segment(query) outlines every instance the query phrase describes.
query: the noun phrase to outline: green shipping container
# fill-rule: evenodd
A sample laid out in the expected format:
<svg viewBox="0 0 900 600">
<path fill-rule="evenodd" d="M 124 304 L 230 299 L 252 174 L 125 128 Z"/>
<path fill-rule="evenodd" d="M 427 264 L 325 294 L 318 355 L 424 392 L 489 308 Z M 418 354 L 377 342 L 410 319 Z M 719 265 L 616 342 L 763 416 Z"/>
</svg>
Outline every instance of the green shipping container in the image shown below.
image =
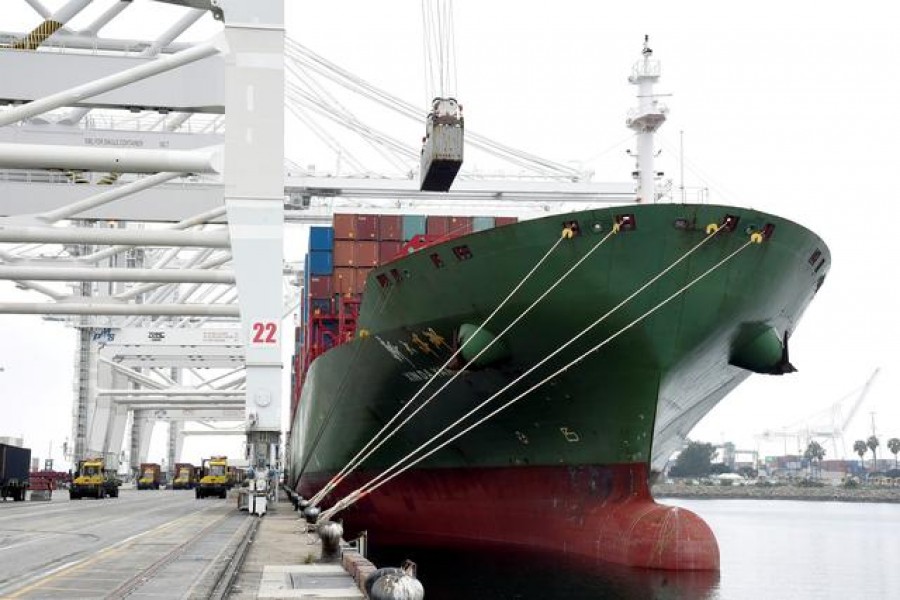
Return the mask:
<svg viewBox="0 0 900 600">
<path fill-rule="evenodd" d="M 473 218 L 473 231 L 476 232 L 482 231 L 494 228 L 495 224 L 495 220 L 493 216 L 483 217 L 479 217 L 477 216 Z"/>
<path fill-rule="evenodd" d="M 426 217 L 423 215 L 404 215 L 402 225 L 403 241 L 408 241 L 417 235 L 424 235 L 426 232 Z"/>
</svg>

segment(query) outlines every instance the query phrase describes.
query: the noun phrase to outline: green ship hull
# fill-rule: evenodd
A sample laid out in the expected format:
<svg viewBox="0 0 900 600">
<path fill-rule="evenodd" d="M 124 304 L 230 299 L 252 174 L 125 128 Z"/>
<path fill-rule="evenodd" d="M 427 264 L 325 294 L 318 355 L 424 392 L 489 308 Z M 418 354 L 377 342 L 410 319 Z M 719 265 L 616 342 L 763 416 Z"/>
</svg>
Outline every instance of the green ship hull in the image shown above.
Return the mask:
<svg viewBox="0 0 900 600">
<path fill-rule="evenodd" d="M 490 322 L 473 348 L 499 333 L 518 316 L 528 313 L 362 465 L 359 471 L 325 500 L 330 503 L 421 445 L 577 335 L 702 242 L 689 256 L 564 350 L 495 399 L 479 416 L 541 383 L 508 408 L 440 450 L 344 514 L 349 523 L 363 530 L 377 523 L 386 536 L 403 542 L 403 526 L 391 521 L 391 505 L 378 506 L 377 495 L 394 496 L 410 510 L 438 513 L 442 492 L 442 473 L 459 488 L 471 475 L 501 520 L 504 504 L 481 476 L 492 472 L 511 476 L 506 485 L 522 485 L 521 494 L 541 494 L 540 484 L 515 483 L 517 474 L 555 472 L 564 480 L 587 468 L 586 495 L 576 514 L 585 514 L 608 502 L 612 492 L 592 496 L 593 475 L 626 486 L 625 495 L 651 504 L 646 480 L 681 444 L 694 425 L 752 372 L 779 374 L 791 370 L 785 342 L 824 280 L 830 264 L 829 250 L 818 236 L 793 222 L 753 210 L 725 206 L 664 204 L 605 208 L 553 216 L 481 232 L 432 246 L 371 271 L 354 340 L 331 349 L 314 361 L 306 374 L 289 441 L 291 486 L 308 497 L 346 464 L 436 372 L 436 379 L 414 404 L 419 405 L 460 369 L 460 360 L 439 371 L 465 337 L 488 317 L 568 229 L 576 235 L 564 238 Z M 604 560 L 665 568 L 716 568 L 717 548 L 714 561 L 685 564 L 621 556 L 623 551 L 575 550 Z M 443 531 L 421 523 L 413 534 L 420 538 L 476 540 L 479 531 Z M 529 311 L 533 302 L 589 252 L 589 256 Z M 530 544 L 498 530 L 492 541 Z M 540 382 L 580 356 L 581 360 L 545 383 Z M 594 532 L 579 547 L 591 548 Z"/>
</svg>

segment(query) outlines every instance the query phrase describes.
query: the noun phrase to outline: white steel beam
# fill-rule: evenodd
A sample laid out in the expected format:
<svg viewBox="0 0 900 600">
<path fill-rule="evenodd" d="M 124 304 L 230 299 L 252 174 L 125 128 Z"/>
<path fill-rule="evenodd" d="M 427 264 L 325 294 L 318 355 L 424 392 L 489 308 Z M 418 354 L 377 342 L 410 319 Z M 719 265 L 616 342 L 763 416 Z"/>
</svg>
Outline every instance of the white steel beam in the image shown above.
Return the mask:
<svg viewBox="0 0 900 600">
<path fill-rule="evenodd" d="M 242 376 L 234 380 L 214 389 L 224 390 L 225 389 L 234 389 L 236 388 L 241 389 L 245 389 L 246 376 Z"/>
<path fill-rule="evenodd" d="M 145 56 L 157 56 L 162 50 L 162 49 L 169 45 L 200 18 L 204 15 L 206 11 L 198 9 L 190 9 L 181 16 L 181 18 L 172 25 L 155 40 L 143 53 Z"/>
<path fill-rule="evenodd" d="M 622 202 L 623 196 L 633 197 L 633 182 L 615 183 L 572 181 L 496 180 L 462 180 L 454 182 L 453 189 L 448 192 L 423 192 L 418 190 L 419 182 L 411 180 L 338 177 L 290 176 L 285 179 L 285 191 L 292 196 L 359 198 L 377 199 L 382 198 L 395 201 L 399 198 L 420 201 L 433 201 L 450 205 L 457 200 L 484 200 L 510 202 L 541 202 L 545 201 L 588 202 Z"/>
<path fill-rule="evenodd" d="M 187 396 L 175 398 L 171 398 L 164 396 L 155 397 L 149 396 L 141 398 L 125 398 L 111 397 L 112 402 L 115 404 L 137 406 L 142 408 L 150 406 L 166 406 L 168 403 L 174 406 L 191 407 L 195 407 L 208 405 L 218 407 L 229 407 L 242 406 L 245 402 L 244 397 L 232 398 L 192 397 Z"/>
<path fill-rule="evenodd" d="M 234 273 L 229 271 L 213 271 L 201 269 L 159 269 L 66 267 L 9 266 L 0 264 L 0 279 L 28 279 L 42 281 L 101 281 L 134 282 L 189 283 L 234 284 Z"/>
<path fill-rule="evenodd" d="M 201 134 L 190 131 L 188 136 L 159 129 L 150 129 L 146 122 L 150 117 L 144 112 L 134 114 L 115 111 L 96 115 L 83 127 L 74 127 L 66 122 L 67 116 L 52 123 L 40 124 L 24 122 L 15 126 L 0 127 L 0 142 L 7 143 L 61 146 L 75 146 L 81 148 L 106 147 L 123 147 L 136 149 L 196 150 L 223 144 L 222 134 Z M 47 181 L 48 173 L 30 173 L 30 179 L 35 183 L 41 181 L 40 174 Z M 157 121 L 162 118 L 167 123 L 174 118 L 175 112 L 156 116 Z M 55 177 L 57 183 L 66 180 L 62 174 Z M 216 118 L 212 115 L 205 115 L 202 119 L 209 120 Z M 24 179 L 24 173 L 18 173 L 19 179 Z M 0 82 L 0 99 L 2 95 L 2 82 Z M 4 174 L 8 179 L 13 174 Z M 0 71 L 4 68 L 0 60 Z M 42 119 L 51 117 L 45 114 Z"/>
<path fill-rule="evenodd" d="M 43 6 L 40 0 L 25 0 L 25 2 L 31 6 L 39 16 L 47 20 L 52 14 L 50 10 Z"/>
<path fill-rule="evenodd" d="M 79 32 L 80 35 L 96 38 L 98 32 L 128 7 L 132 5 L 132 0 L 121 0 L 111 6 L 84 29 Z"/>
<path fill-rule="evenodd" d="M 133 381 L 145 386 L 157 389 L 162 389 L 167 386 L 146 375 L 137 371 L 124 366 L 106 358 L 98 354 L 97 358 L 99 362 L 104 364 Z"/>
<path fill-rule="evenodd" d="M 223 193 L 221 184 L 209 180 L 193 181 L 183 178 L 150 188 L 119 200 L 87 211 L 78 215 L 78 219 L 97 220 L 135 221 L 143 223 L 158 222 L 170 225 L 191 217 L 223 206 Z M 3 216 L 20 217 L 24 221 L 36 214 L 60 208 L 109 189 L 96 184 L 72 184 L 62 172 L 42 171 L 0 171 L 0 193 L 3 199 Z M 103 172 L 110 172 L 116 169 L 108 169 Z"/>
<path fill-rule="evenodd" d="M 194 329 L 179 329 L 163 330 L 161 336 L 158 330 L 150 330 L 137 328 L 112 328 L 106 331 L 100 332 L 105 351 L 133 352 L 137 349 L 166 347 L 204 352 L 208 349 L 227 347 L 233 352 L 242 353 L 243 343 L 241 332 L 235 327 L 223 327 L 198 330 Z"/>
<path fill-rule="evenodd" d="M 226 113 L 224 186 L 235 272 L 245 339 L 247 390 L 248 450 L 252 466 L 274 466 L 281 427 L 282 365 L 281 350 L 282 274 L 284 226 L 284 2 L 280 0 L 258 0 L 252 3 L 226 1 L 217 4 L 223 8 L 229 57 L 226 63 Z M 239 59 L 243 55 L 254 56 L 253 62 Z"/>
<path fill-rule="evenodd" d="M 634 202 L 634 183 L 552 182 L 505 180 L 455 181 L 453 190 L 445 193 L 419 191 L 417 182 L 406 180 L 336 178 L 322 177 L 287 177 L 283 194 L 291 199 L 285 204 L 285 222 L 304 224 L 330 224 L 333 212 L 360 212 L 359 199 L 365 199 L 369 211 L 389 214 L 413 211 L 428 214 L 465 215 L 515 215 L 524 211 L 544 211 L 544 206 L 570 202 L 575 208 L 613 204 L 628 204 Z M 221 205 L 224 191 L 221 183 L 177 180 L 86 212 L 80 218 L 128 221 L 153 221 L 174 222 Z M 81 200 L 86 189 L 94 189 L 89 185 L 78 186 L 44 182 L 4 181 L 15 173 L 21 176 L 29 174 L 17 171 L 0 175 L 3 189 L 5 214 L 20 216 L 56 209 Z M 312 206 L 301 207 L 302 198 L 309 198 Z"/>
<path fill-rule="evenodd" d="M 76 169 L 94 171 L 110 171 L 136 173 L 180 172 L 197 173 L 220 173 L 222 168 L 221 148 L 215 147 L 193 150 L 168 150 L 95 147 L 8 143 L 0 143 L 0 168 L 27 169 Z M 0 121 L 5 113 L 0 112 Z"/>
<path fill-rule="evenodd" d="M 48 223 L 53 223 L 73 216 L 95 207 L 109 203 L 132 194 L 179 177 L 183 174 L 179 172 L 161 172 L 150 176 L 138 179 L 133 182 L 120 186 L 66 206 L 40 214 L 37 218 Z"/>
<path fill-rule="evenodd" d="M 186 112 L 180 112 L 173 115 L 170 114 L 169 117 L 164 124 L 164 130 L 166 131 L 173 132 L 179 130 L 184 123 L 192 116 L 192 113 Z"/>
<path fill-rule="evenodd" d="M 216 54 L 220 51 L 221 40 L 217 38 L 211 42 L 203 43 L 180 52 L 162 57 L 150 62 L 57 93 L 0 113 L 0 126 L 8 125 L 66 105 L 72 105 L 85 99 L 179 67 Z"/>
<path fill-rule="evenodd" d="M 163 369 L 157 368 L 152 368 L 149 370 L 161 378 L 170 386 L 177 386 L 178 384 L 176 381 L 167 375 Z"/>
<path fill-rule="evenodd" d="M 218 405 L 210 403 L 204 404 L 180 404 L 168 401 L 158 404 L 140 404 L 129 408 L 135 411 L 152 411 L 160 419 L 169 419 L 168 414 L 174 414 L 177 420 L 188 420 L 198 422 L 202 420 L 223 421 L 240 421 L 244 419 L 241 415 L 234 419 L 235 412 L 244 410 L 240 404 L 224 404 Z M 193 414 L 193 416 L 178 417 L 179 413 Z M 129 407 L 127 403 L 114 402 L 118 405 Z"/>
<path fill-rule="evenodd" d="M 14 280 L 14 283 L 19 287 L 23 289 L 29 289 L 43 294 L 55 300 L 60 300 L 67 296 L 65 294 L 57 291 L 42 284 L 36 282 L 21 280 Z M 19 257 L 0 250 L 0 260 L 10 263 L 14 263 L 20 261 Z"/>
<path fill-rule="evenodd" d="M 165 367 L 184 368 L 190 367 L 214 369 L 236 368 L 244 364 L 243 356 L 231 354 L 217 353 L 192 356 L 168 354 L 160 355 L 153 354 L 139 355 L 132 354 L 122 356 L 121 364 L 135 368 Z"/>
<path fill-rule="evenodd" d="M 33 50 L 37 48 L 48 38 L 61 28 L 73 17 L 90 4 L 93 0 L 71 0 L 61 7 L 54 13 L 46 16 L 44 21 L 37 27 L 24 37 L 16 42 L 13 47 L 20 50 Z"/>
<path fill-rule="evenodd" d="M 96 302 L 77 303 L 73 302 L 51 303 L 23 303 L 1 302 L 0 307 L 0 314 L 72 315 L 89 315 L 124 316 L 137 315 L 160 316 L 181 316 L 185 315 L 229 317 L 240 317 L 239 307 L 235 305 L 222 305 L 170 304 L 158 305 L 136 304 L 119 304 Z"/>
<path fill-rule="evenodd" d="M 242 428 L 240 429 L 234 429 L 204 430 L 184 430 L 181 435 L 188 436 L 210 436 L 233 435 L 246 435 L 246 430 Z"/>
<path fill-rule="evenodd" d="M 213 397 L 242 397 L 245 392 L 238 390 L 205 390 L 189 388 L 170 388 L 154 390 L 132 389 L 100 389 L 96 390 L 96 395 L 101 396 L 116 396 L 120 398 L 130 398 L 157 397 L 161 398 L 178 397 L 196 397 L 200 398 Z"/>
<path fill-rule="evenodd" d="M 203 247 L 212 248 L 226 248 L 230 245 L 228 231 L 196 232 L 168 230 L 89 229 L 79 228 L 24 227 L 5 226 L 0 223 L 0 242 L 55 244 L 80 244 L 103 245 L 107 244 L 145 246 Z"/>
<path fill-rule="evenodd" d="M 133 417 L 131 435 L 131 441 L 130 466 L 136 471 L 139 467 L 140 463 L 147 461 L 152 434 L 157 421 L 149 410 L 134 410 L 132 413 Z"/>
<path fill-rule="evenodd" d="M 142 51 L 152 46 L 153 42 L 148 40 L 126 39 L 102 37 L 90 37 L 83 35 L 79 32 L 73 32 L 66 29 L 61 29 L 56 32 L 48 45 L 70 49 L 77 49 L 97 51 L 110 51 L 122 53 L 130 51 Z M 0 31 L 0 42 L 5 46 L 11 46 L 22 37 L 22 32 Z M 173 42 L 162 49 L 160 54 L 169 54 L 190 48 L 192 44 L 181 42 Z M 45 11 L 46 17 L 50 15 L 49 11 Z"/>
<path fill-rule="evenodd" d="M 138 296 L 165 284 L 148 283 L 133 288 L 127 291 L 116 295 L 117 299 L 125 300 L 137 298 Z M 230 261 L 232 257 L 230 253 L 225 253 L 224 255 L 214 259 L 209 260 L 200 264 L 198 270 L 202 271 L 215 268 Z M 192 260 L 186 267 L 195 266 Z M 216 283 L 223 283 L 221 282 L 213 282 Z"/>
<path fill-rule="evenodd" d="M 206 386 L 213 387 L 212 383 L 213 384 L 218 382 L 222 380 L 237 374 L 243 371 L 243 366 L 242 368 L 234 369 L 227 372 L 211 378 L 203 380 L 198 386 L 199 387 Z M 195 375 L 199 377 L 199 374 L 195 373 Z"/>
<path fill-rule="evenodd" d="M 194 407 L 183 409 L 167 408 L 158 409 L 167 411 L 165 417 L 167 420 L 194 421 L 198 422 L 207 420 L 224 421 L 243 421 L 244 417 L 242 408 L 228 407 L 220 408 Z"/>
<path fill-rule="evenodd" d="M 168 227 L 171 230 L 183 230 L 212 220 L 220 217 L 225 214 L 225 206 L 216 208 L 183 220 Z M 128 250 L 134 246 L 121 245 L 110 248 L 84 256 L 78 257 L 79 262 L 97 262 L 117 254 Z"/>
<path fill-rule="evenodd" d="M 203 15 L 203 11 L 191 10 L 186 13 L 173 25 L 161 35 L 149 46 L 140 53 L 144 56 L 155 56 Z M 95 36 L 104 23 L 100 23 L 105 19 L 112 18 L 130 4 L 132 0 L 122 0 L 113 6 L 103 15 L 88 27 L 86 33 Z M 64 118 L 60 119 L 58 123 L 69 125 L 74 125 L 90 112 L 90 108 L 80 107 L 71 110 Z M 190 113 L 179 113 L 185 117 L 181 122 L 190 116 Z"/>
<path fill-rule="evenodd" d="M 184 422 L 180 420 L 175 421 L 169 420 L 168 450 L 167 457 L 167 470 L 170 475 L 174 473 L 175 464 L 181 461 L 181 455 L 183 447 L 184 438 L 183 434 Z"/>
<path fill-rule="evenodd" d="M 220 304 L 233 304 L 237 302 L 238 293 L 236 287 L 232 287 L 224 289 L 225 293 L 220 298 L 218 297 L 211 301 L 219 301 Z M 192 319 L 191 323 L 194 328 L 198 328 L 211 319 L 208 317 L 197 319 Z"/>
</svg>

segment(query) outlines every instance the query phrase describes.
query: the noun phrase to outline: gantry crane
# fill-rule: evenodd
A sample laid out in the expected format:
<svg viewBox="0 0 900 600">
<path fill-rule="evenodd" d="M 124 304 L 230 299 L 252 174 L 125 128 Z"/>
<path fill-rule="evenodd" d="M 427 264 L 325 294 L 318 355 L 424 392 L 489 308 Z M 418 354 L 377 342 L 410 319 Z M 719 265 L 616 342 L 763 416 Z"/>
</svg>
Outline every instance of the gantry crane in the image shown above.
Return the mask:
<svg viewBox="0 0 900 600">
<path fill-rule="evenodd" d="M 830 439 L 835 456 L 845 456 L 844 432 L 855 416 L 870 390 L 881 368 L 876 368 L 862 387 L 849 393 L 824 410 L 816 412 L 802 421 L 806 425 L 789 427 L 779 430 L 767 430 L 755 436 L 758 439 L 769 441 L 776 438 L 785 440 L 792 439 L 797 440 L 798 454 L 802 454 L 806 446 L 812 440 L 818 438 Z M 817 421 L 824 413 L 830 420 L 830 424 L 826 426 L 821 426 L 821 420 Z M 845 404 L 852 399 L 848 411 L 844 415 Z"/>
</svg>

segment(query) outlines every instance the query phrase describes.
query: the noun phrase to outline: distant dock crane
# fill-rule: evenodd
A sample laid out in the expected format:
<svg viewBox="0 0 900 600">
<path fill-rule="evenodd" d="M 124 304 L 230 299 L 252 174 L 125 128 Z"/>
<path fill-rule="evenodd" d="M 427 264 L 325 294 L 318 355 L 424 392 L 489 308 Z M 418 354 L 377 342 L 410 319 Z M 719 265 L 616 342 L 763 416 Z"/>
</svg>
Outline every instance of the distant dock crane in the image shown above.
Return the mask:
<svg viewBox="0 0 900 600">
<path fill-rule="evenodd" d="M 778 430 L 767 430 L 755 436 L 758 440 L 772 441 L 774 439 L 792 439 L 797 440 L 798 454 L 802 454 L 809 442 L 817 438 L 830 440 L 835 457 L 846 457 L 846 449 L 844 437 L 844 432 L 858 412 L 880 370 L 876 368 L 862 387 L 849 393 L 825 409 L 814 413 L 802 421 L 806 425 L 799 427 L 795 425 Z M 824 414 L 829 421 L 828 425 L 822 427 L 822 418 Z M 849 399 L 853 399 L 845 415 L 843 410 Z"/>
</svg>

